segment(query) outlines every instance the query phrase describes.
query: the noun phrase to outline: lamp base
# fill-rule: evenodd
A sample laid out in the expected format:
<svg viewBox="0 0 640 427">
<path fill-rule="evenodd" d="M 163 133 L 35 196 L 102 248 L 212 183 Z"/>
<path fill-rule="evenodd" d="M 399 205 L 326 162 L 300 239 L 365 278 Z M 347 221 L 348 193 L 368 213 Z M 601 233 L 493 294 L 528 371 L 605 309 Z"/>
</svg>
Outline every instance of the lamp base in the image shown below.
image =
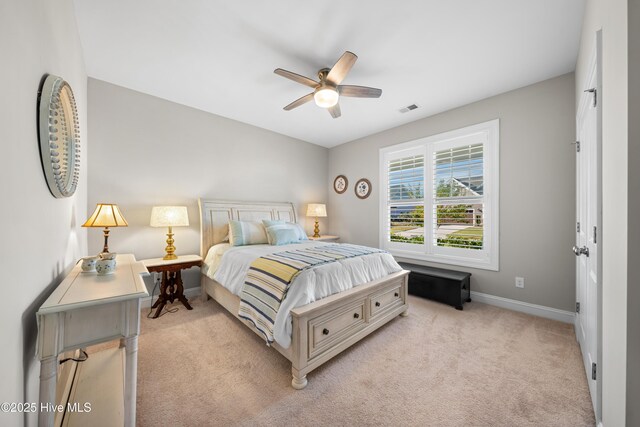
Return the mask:
<svg viewBox="0 0 640 427">
<path fill-rule="evenodd" d="M 173 244 L 174 242 L 172 230 L 172 227 L 168 227 L 167 239 L 166 241 L 167 245 L 165 248 L 166 254 L 163 258 L 163 260 L 174 260 L 178 258 L 178 256 L 174 254 L 176 249 Z"/>
<path fill-rule="evenodd" d="M 109 227 L 105 227 L 103 232 L 104 234 L 104 244 L 102 253 L 103 252 L 109 253 L 108 245 L 109 229 Z"/>
<path fill-rule="evenodd" d="M 317 218 L 316 216 L 314 231 L 314 235 L 311 237 L 317 238 L 321 237 L 319 227 L 319 223 Z"/>
</svg>

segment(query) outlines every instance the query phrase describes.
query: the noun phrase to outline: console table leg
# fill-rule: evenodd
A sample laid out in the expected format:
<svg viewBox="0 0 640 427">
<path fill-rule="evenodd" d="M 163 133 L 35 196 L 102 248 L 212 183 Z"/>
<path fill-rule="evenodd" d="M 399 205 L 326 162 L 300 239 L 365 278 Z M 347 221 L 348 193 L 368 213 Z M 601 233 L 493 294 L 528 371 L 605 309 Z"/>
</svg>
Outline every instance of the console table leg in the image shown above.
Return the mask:
<svg viewBox="0 0 640 427">
<path fill-rule="evenodd" d="M 138 341 L 138 335 L 124 339 L 125 347 L 125 391 L 124 395 L 125 417 L 125 426 L 130 427 L 135 427 L 136 423 L 136 396 L 137 374 L 137 363 Z"/>
<path fill-rule="evenodd" d="M 39 399 L 41 404 L 48 404 L 55 405 L 56 403 L 55 399 L 57 376 L 57 356 L 51 356 L 40 361 L 40 382 Z M 52 410 L 48 411 L 39 411 L 38 425 L 41 427 L 50 427 L 54 425 L 54 419 L 55 411 Z"/>
</svg>

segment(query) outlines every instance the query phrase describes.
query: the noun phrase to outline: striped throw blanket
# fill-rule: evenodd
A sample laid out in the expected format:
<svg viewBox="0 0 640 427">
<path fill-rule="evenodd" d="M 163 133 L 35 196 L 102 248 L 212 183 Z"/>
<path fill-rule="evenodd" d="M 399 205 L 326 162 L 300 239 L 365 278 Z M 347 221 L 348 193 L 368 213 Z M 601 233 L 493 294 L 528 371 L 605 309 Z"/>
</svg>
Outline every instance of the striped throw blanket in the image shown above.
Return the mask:
<svg viewBox="0 0 640 427">
<path fill-rule="evenodd" d="M 331 244 L 314 247 L 280 252 L 258 258 L 252 262 L 246 276 L 239 308 L 239 317 L 248 320 L 263 334 L 268 346 L 274 341 L 273 331 L 276 315 L 282 302 L 286 298 L 288 290 L 296 276 L 306 269 L 343 259 L 384 252 L 378 249 L 368 247 L 346 244 Z"/>
</svg>

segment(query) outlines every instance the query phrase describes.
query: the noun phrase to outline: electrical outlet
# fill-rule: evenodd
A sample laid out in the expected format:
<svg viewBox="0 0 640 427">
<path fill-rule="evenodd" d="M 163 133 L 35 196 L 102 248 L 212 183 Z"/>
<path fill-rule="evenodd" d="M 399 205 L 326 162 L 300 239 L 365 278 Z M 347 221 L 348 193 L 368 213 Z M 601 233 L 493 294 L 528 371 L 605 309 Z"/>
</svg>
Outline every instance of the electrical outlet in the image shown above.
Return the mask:
<svg viewBox="0 0 640 427">
<path fill-rule="evenodd" d="M 518 288 L 524 288 L 524 278 L 522 277 L 516 277 L 515 280 L 515 286 Z"/>
</svg>

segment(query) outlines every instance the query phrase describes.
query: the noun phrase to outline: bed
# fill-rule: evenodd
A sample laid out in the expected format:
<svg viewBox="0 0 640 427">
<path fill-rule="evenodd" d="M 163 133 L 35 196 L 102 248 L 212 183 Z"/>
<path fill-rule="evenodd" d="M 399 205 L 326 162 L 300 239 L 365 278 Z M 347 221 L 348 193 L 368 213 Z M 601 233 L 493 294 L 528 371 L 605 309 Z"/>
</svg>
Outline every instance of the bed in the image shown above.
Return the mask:
<svg viewBox="0 0 640 427">
<path fill-rule="evenodd" d="M 407 291 L 408 271 L 401 270 L 290 310 L 290 344 L 286 347 L 275 341 L 270 345 L 292 363 L 292 387 L 299 390 L 306 387 L 308 373 L 398 316 L 406 316 L 408 308 Z M 199 199 L 201 235 L 201 256 L 205 259 L 211 247 L 221 243 L 228 237 L 228 224 L 230 220 L 250 221 L 279 220 L 296 223 L 296 214 L 293 203 L 250 202 L 236 202 Z M 205 301 L 211 297 L 258 335 L 263 336 L 254 325 L 239 316 L 240 297 L 204 273 L 207 269 L 205 264 L 201 278 L 202 297 Z"/>
</svg>

